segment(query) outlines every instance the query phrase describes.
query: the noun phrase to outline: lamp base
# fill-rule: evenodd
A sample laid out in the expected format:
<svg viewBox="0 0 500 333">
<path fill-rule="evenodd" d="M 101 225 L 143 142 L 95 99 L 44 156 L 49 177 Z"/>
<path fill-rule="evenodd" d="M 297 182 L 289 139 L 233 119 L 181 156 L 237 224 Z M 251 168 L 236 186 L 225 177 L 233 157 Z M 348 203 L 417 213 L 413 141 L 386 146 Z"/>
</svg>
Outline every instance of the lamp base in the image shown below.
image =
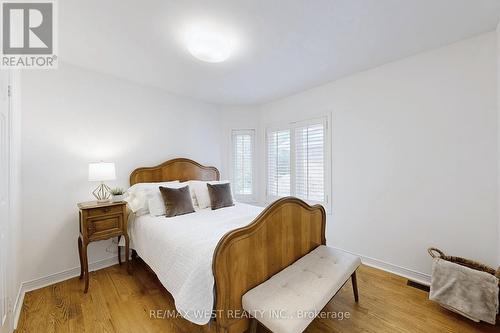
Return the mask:
<svg viewBox="0 0 500 333">
<path fill-rule="evenodd" d="M 101 183 L 98 187 L 94 189 L 92 193 L 97 200 L 97 201 L 102 203 L 105 202 L 109 202 L 111 195 L 110 190 L 111 190 L 108 186 L 103 183 Z"/>
</svg>

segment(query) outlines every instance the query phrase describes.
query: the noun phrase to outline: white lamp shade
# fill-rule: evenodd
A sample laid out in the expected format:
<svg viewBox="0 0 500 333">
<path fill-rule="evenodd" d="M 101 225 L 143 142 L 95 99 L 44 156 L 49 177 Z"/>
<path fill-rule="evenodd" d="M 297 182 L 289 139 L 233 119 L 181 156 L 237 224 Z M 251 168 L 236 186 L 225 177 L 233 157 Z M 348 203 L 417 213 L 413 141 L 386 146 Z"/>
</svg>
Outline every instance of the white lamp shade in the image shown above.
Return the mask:
<svg viewBox="0 0 500 333">
<path fill-rule="evenodd" d="M 114 163 L 102 162 L 96 163 L 89 163 L 88 176 L 88 181 L 102 181 L 115 180 L 116 178 L 115 167 Z"/>
</svg>

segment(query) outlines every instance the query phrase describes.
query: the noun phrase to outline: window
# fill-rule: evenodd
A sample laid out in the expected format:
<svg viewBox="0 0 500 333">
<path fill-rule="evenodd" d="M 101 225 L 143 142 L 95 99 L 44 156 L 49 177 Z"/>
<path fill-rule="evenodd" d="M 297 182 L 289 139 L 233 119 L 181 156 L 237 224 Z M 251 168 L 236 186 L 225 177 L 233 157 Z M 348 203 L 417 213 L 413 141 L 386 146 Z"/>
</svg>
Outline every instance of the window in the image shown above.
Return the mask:
<svg viewBox="0 0 500 333">
<path fill-rule="evenodd" d="M 324 128 L 323 124 L 314 124 L 295 128 L 295 194 L 297 197 L 313 201 L 321 202 L 325 201 L 324 173 L 325 167 L 324 159 L 325 151 Z"/>
<path fill-rule="evenodd" d="M 290 187 L 291 183 L 290 170 L 290 130 L 282 130 L 269 133 L 268 138 L 268 196 L 278 197 L 290 195 Z"/>
<path fill-rule="evenodd" d="M 328 203 L 328 195 L 330 187 L 329 172 L 329 149 L 327 118 L 323 118 L 302 122 L 292 123 L 277 129 L 267 130 L 267 196 L 270 201 L 280 197 L 292 195 L 312 203 Z"/>
<path fill-rule="evenodd" d="M 254 199 L 254 181 L 253 177 L 254 155 L 255 130 L 234 130 L 232 133 L 232 180 L 233 192 L 236 198 L 243 201 L 247 200 L 248 201 Z"/>
</svg>

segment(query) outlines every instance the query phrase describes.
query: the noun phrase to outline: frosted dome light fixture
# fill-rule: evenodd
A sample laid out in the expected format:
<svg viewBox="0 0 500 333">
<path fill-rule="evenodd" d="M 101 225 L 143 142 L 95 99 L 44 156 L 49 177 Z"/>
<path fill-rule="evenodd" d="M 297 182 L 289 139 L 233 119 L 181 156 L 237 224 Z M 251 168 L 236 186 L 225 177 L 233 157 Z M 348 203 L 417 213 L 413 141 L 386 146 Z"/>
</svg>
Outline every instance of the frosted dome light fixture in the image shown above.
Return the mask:
<svg viewBox="0 0 500 333">
<path fill-rule="evenodd" d="M 213 63 L 219 63 L 228 59 L 233 53 L 235 49 L 236 43 L 235 37 L 230 33 L 219 27 L 211 25 L 195 25 L 186 30 L 185 40 L 188 51 L 196 58 L 202 61 Z"/>
</svg>

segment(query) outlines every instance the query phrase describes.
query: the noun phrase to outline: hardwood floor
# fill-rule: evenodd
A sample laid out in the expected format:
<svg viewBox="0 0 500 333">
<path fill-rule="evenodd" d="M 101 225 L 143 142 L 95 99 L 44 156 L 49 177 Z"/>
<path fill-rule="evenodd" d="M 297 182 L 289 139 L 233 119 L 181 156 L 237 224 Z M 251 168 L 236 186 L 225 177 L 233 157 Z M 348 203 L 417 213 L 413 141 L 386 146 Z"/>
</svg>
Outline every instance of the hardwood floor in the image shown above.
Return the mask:
<svg viewBox="0 0 500 333">
<path fill-rule="evenodd" d="M 203 332 L 199 327 L 180 318 L 158 319 L 150 318 L 150 311 L 174 309 L 172 298 L 142 262 L 135 260 L 134 265 L 134 275 L 128 275 L 125 267 L 113 266 L 90 274 L 90 286 L 88 294 L 83 294 L 83 282 L 75 278 L 31 292 L 26 294 L 18 326 L 17 332 L 190 332 Z M 324 310 L 330 312 L 349 312 L 351 318 L 337 319 L 316 319 L 305 332 L 451 332 L 500 332 L 500 323 L 495 326 L 482 323 L 478 324 L 454 314 L 429 301 L 427 292 L 407 286 L 405 279 L 373 268 L 362 266 L 358 271 L 358 284 L 360 299 L 358 305 L 354 301 L 350 280 Z M 260 333 L 265 331 L 260 327 Z"/>
</svg>

